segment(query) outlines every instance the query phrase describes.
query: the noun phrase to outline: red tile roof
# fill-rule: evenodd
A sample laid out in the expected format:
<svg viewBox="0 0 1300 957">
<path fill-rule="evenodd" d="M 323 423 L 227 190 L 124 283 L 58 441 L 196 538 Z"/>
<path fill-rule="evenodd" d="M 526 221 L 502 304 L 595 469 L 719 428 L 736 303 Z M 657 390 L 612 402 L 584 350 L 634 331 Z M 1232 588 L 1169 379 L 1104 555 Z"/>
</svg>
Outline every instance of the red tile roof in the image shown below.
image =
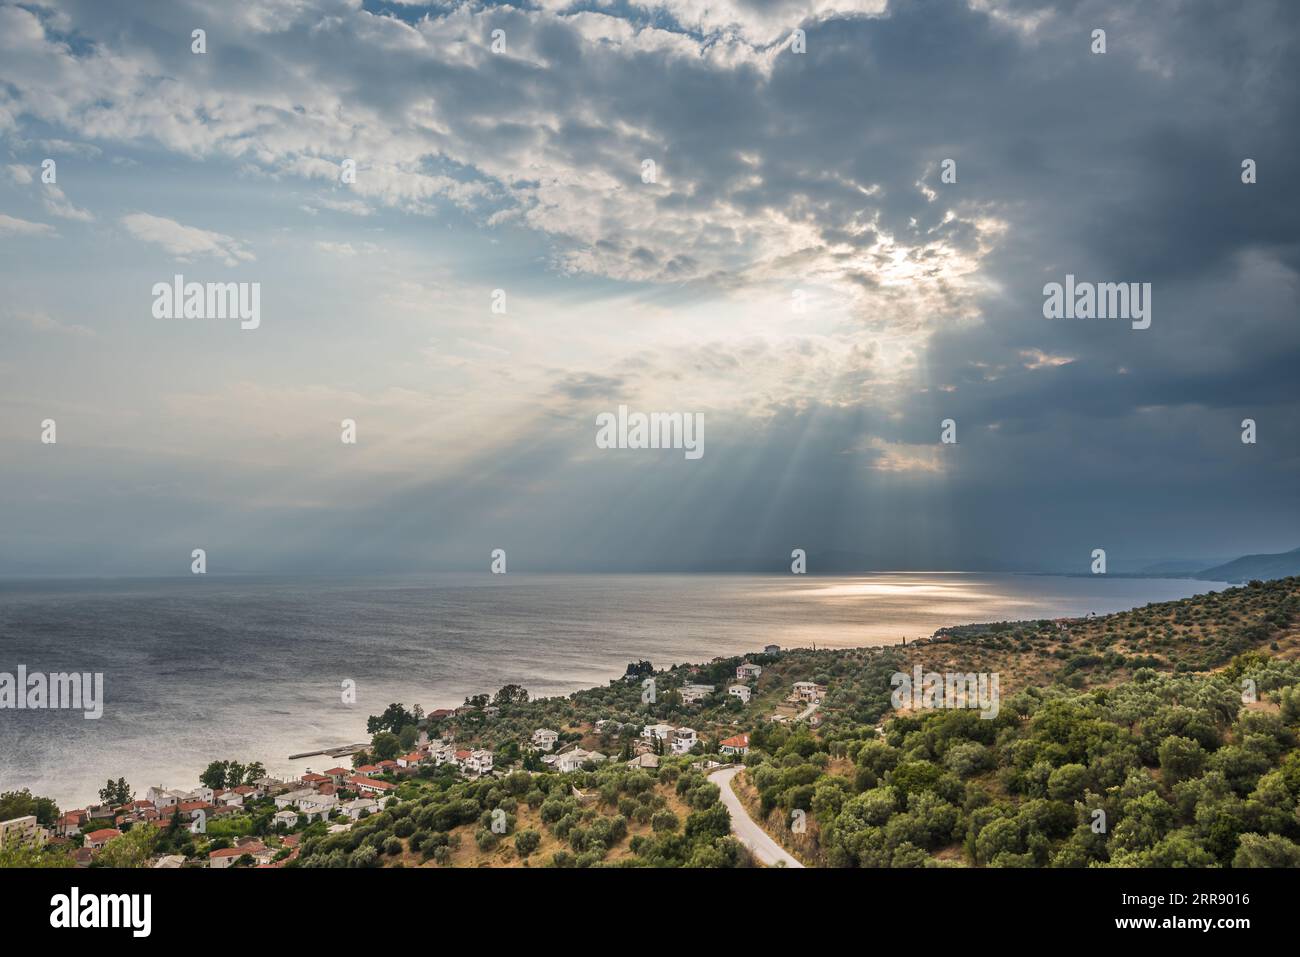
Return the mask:
<svg viewBox="0 0 1300 957">
<path fill-rule="evenodd" d="M 89 832 L 86 836 L 86 840 L 97 843 L 121 836 L 122 832 L 114 828 L 105 828 Z"/>
<path fill-rule="evenodd" d="M 749 733 L 744 733 L 723 740 L 719 743 L 723 746 L 735 748 L 749 748 Z"/>
<path fill-rule="evenodd" d="M 209 857 L 212 858 L 238 857 L 248 852 L 242 848 L 225 848 L 210 852 Z"/>
</svg>

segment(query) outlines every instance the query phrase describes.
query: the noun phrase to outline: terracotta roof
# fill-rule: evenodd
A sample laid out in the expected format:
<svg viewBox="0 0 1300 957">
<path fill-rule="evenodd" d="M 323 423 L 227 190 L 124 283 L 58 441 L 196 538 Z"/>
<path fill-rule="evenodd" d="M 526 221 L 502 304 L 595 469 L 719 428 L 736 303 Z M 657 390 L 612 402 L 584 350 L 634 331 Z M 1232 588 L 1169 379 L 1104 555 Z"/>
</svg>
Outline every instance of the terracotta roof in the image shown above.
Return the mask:
<svg viewBox="0 0 1300 957">
<path fill-rule="evenodd" d="M 722 740 L 719 745 L 736 748 L 749 748 L 749 733 L 744 733 Z"/>
<path fill-rule="evenodd" d="M 345 776 L 349 773 L 345 768 L 336 767 L 323 772 L 327 775 L 341 775 Z"/>
<path fill-rule="evenodd" d="M 121 836 L 121 832 L 115 828 L 105 828 L 89 832 L 86 836 L 86 840 L 94 842 L 98 842 Z"/>
</svg>

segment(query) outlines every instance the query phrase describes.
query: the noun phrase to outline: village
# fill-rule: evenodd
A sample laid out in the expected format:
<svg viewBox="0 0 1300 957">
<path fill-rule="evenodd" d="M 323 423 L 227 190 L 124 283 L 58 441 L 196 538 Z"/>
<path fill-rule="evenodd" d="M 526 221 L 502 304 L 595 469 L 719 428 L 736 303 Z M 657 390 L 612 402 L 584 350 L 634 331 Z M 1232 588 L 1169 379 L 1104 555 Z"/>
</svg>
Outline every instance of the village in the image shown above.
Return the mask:
<svg viewBox="0 0 1300 957">
<path fill-rule="evenodd" d="M 33 814 L 0 823 L 0 844 L 26 842 L 54 853 L 63 847 L 77 866 L 122 866 L 109 851 L 138 829 L 152 828 L 167 840 L 148 843 L 163 850 L 133 865 L 160 868 L 201 867 L 283 868 L 297 861 L 302 840 L 309 834 L 336 835 L 403 800 L 404 785 L 447 774 L 469 781 L 498 777 L 521 769 L 532 775 L 563 774 L 595 769 L 618 759 L 628 768 L 655 772 L 664 757 L 699 756 L 691 767 L 706 773 L 731 761 L 742 761 L 750 748 L 750 734 L 704 717 L 709 731 L 666 721 L 643 723 L 600 718 L 566 732 L 542 726 L 494 751 L 479 743 L 503 709 L 482 696 L 460 708 L 435 710 L 426 715 L 409 751 L 381 759 L 359 749 L 352 768 L 338 766 L 282 778 L 261 772 L 262 765 L 252 765 L 227 787 L 170 788 L 150 785 L 142 796 L 119 802 L 108 801 L 63 812 L 51 826 L 43 826 Z M 672 670 L 668 693 L 675 709 L 699 710 L 709 701 L 731 716 L 730 725 L 744 725 L 764 666 L 746 657 L 725 673 L 732 680 L 708 683 L 695 679 L 707 665 Z M 778 724 L 805 722 L 810 729 L 820 726 L 819 708 L 827 692 L 826 685 L 802 679 L 786 686 L 762 720 Z M 620 741 L 622 754 L 616 758 L 582 742 L 589 739 Z M 770 644 L 758 658 L 770 661 L 780 656 L 780 648 Z M 478 731 L 469 735 L 451 730 L 461 723 L 478 724 Z M 714 658 L 711 668 L 731 668 L 728 659 Z M 637 675 L 629 674 L 623 683 L 634 684 Z"/>
</svg>

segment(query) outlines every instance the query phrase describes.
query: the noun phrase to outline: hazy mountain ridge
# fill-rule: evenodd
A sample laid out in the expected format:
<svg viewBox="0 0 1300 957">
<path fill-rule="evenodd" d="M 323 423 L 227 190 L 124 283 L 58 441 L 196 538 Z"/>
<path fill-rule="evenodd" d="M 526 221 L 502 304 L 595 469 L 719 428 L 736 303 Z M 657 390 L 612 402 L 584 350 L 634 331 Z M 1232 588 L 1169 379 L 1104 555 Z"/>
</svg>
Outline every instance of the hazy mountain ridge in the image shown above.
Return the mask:
<svg viewBox="0 0 1300 957">
<path fill-rule="evenodd" d="M 1230 562 L 1200 571 L 1193 578 L 1233 582 L 1242 582 L 1254 579 L 1269 580 L 1300 575 L 1300 547 L 1288 552 L 1273 554 L 1259 554 L 1243 556 Z"/>
</svg>

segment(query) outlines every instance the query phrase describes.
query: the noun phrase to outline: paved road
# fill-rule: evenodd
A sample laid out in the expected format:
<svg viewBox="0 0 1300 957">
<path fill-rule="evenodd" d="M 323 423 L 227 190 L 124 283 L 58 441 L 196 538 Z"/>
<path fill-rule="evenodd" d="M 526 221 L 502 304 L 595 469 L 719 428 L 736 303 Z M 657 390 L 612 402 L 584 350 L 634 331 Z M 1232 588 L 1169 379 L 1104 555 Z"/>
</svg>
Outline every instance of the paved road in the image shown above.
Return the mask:
<svg viewBox="0 0 1300 957">
<path fill-rule="evenodd" d="M 753 854 L 756 860 L 766 866 L 778 866 L 782 863 L 790 868 L 804 868 L 803 864 L 791 855 L 766 833 L 747 813 L 731 786 L 731 779 L 743 769 L 736 767 L 717 770 L 708 776 L 708 780 L 719 787 L 721 800 L 730 813 L 732 832 Z"/>
</svg>

